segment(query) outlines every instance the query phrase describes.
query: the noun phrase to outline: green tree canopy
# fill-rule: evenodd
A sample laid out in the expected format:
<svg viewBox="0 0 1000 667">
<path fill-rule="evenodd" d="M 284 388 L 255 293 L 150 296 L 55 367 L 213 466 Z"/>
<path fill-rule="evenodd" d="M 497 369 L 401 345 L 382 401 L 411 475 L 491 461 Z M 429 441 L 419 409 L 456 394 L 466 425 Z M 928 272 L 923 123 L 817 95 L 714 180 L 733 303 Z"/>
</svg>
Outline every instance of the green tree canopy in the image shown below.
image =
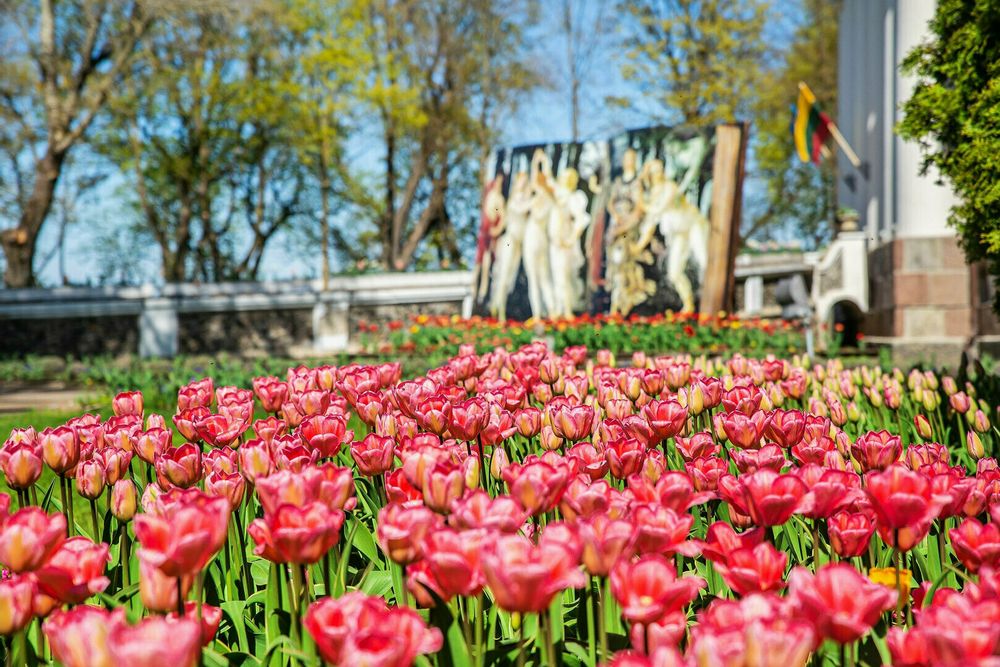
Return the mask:
<svg viewBox="0 0 1000 667">
<path fill-rule="evenodd" d="M 952 209 L 949 221 L 958 231 L 960 242 L 970 262 L 985 261 L 995 281 L 1000 277 L 1000 3 L 996 0 L 939 0 L 935 15 L 930 24 L 931 38 L 913 50 L 902 63 L 904 71 L 918 78 L 913 94 L 903 107 L 904 117 L 898 129 L 903 137 L 919 143 L 924 158 L 923 171 L 936 170 L 950 183 L 961 201 Z M 1000 313 L 1000 295 L 993 307 Z"/>
</svg>

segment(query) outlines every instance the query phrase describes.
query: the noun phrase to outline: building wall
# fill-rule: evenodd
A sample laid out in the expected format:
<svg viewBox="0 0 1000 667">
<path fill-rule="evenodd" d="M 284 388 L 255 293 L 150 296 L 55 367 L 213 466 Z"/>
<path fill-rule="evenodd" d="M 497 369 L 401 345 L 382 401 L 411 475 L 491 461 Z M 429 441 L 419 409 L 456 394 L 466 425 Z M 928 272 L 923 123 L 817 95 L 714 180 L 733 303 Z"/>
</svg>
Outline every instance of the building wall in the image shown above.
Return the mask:
<svg viewBox="0 0 1000 667">
<path fill-rule="evenodd" d="M 915 80 L 902 74 L 898 66 L 911 49 L 928 37 L 927 26 L 935 11 L 936 0 L 844 0 L 839 33 L 839 97 L 838 120 L 841 130 L 867 167 L 867 180 L 839 153 L 838 167 L 842 176 L 838 186 L 839 205 L 856 209 L 868 239 L 870 309 L 863 326 L 866 334 L 896 347 L 909 346 L 919 353 L 900 356 L 925 359 L 947 357 L 970 346 L 976 336 L 996 331 L 996 320 L 982 301 L 989 296 L 974 270 L 968 267 L 947 219 L 956 198 L 937 173 L 921 174 L 921 158 L 918 144 L 903 141 L 893 130 L 902 117 L 902 104 L 912 92 Z"/>
</svg>

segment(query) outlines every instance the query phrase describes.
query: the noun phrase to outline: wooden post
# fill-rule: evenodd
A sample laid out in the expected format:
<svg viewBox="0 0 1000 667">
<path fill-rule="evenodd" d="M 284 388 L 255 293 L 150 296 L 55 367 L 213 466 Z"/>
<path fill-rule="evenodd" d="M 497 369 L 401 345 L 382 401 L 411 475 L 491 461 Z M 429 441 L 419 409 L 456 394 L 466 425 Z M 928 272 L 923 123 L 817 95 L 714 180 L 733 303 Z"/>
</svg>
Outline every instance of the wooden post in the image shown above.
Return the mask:
<svg viewBox="0 0 1000 667">
<path fill-rule="evenodd" d="M 716 143 L 713 161 L 712 197 L 708 246 L 708 260 L 701 292 L 699 311 L 708 314 L 733 311 L 735 257 L 739 244 L 739 223 L 741 211 L 744 164 L 748 130 L 747 123 L 719 125 L 716 129 Z"/>
</svg>

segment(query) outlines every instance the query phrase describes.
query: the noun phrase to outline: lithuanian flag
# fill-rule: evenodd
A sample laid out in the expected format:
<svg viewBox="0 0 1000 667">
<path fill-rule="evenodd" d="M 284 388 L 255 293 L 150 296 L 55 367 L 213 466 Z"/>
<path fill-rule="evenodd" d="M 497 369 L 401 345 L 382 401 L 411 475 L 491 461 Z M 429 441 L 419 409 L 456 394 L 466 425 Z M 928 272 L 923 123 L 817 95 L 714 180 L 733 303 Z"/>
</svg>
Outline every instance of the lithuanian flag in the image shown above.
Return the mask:
<svg viewBox="0 0 1000 667">
<path fill-rule="evenodd" d="M 822 112 L 815 97 L 810 89 L 804 84 L 800 84 L 797 104 L 793 110 L 792 133 L 797 154 L 801 161 L 819 163 L 821 149 L 824 143 L 831 135 L 830 127 L 831 122 L 827 115 Z"/>
</svg>

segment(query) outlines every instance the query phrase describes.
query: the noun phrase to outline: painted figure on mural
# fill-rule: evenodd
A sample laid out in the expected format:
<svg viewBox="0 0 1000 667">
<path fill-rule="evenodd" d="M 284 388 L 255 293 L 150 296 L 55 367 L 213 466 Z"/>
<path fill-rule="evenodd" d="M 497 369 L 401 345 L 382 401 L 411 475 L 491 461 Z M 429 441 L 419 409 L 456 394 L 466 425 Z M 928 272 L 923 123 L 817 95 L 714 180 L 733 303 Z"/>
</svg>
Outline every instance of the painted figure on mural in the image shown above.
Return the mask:
<svg viewBox="0 0 1000 667">
<path fill-rule="evenodd" d="M 503 174 L 497 174 L 486 186 L 482 199 L 480 225 L 475 262 L 474 285 L 477 301 L 485 300 L 488 290 L 492 264 L 494 260 L 496 241 L 502 232 L 505 204 L 502 191 L 504 179 Z"/>
<path fill-rule="evenodd" d="M 578 189 L 579 177 L 577 170 L 571 167 L 562 170 L 553 188 L 555 202 L 549 222 L 549 251 L 553 293 L 553 302 L 550 317 L 571 317 L 579 305 L 583 295 L 583 285 L 581 274 L 585 259 L 581 244 L 581 238 L 590 223 L 591 218 L 587 210 L 588 201 L 585 193 Z"/>
<path fill-rule="evenodd" d="M 528 172 L 518 171 L 514 177 L 500 226 L 502 233 L 497 242 L 492 274 L 492 289 L 490 295 L 490 312 L 503 322 L 506 318 L 506 306 L 508 298 L 514 286 L 521 263 L 522 251 L 527 225 L 532 196 Z"/>
<path fill-rule="evenodd" d="M 545 151 L 539 148 L 535 152 L 532 158 L 530 172 L 531 200 L 523 246 L 523 262 L 528 285 L 528 296 L 532 317 L 544 317 L 553 310 L 554 299 L 549 254 L 548 225 L 555 204 L 554 191 L 550 160 Z"/>
<path fill-rule="evenodd" d="M 606 281 L 611 297 L 610 313 L 625 315 L 655 292 L 655 282 L 645 278 L 641 264 L 652 263 L 652 257 L 644 248 L 639 248 L 640 226 L 644 218 L 644 207 L 640 179 L 637 170 L 637 152 L 629 147 L 622 156 L 622 173 L 612 181 L 608 210 L 611 224 L 607 234 L 607 258 Z"/>
</svg>

